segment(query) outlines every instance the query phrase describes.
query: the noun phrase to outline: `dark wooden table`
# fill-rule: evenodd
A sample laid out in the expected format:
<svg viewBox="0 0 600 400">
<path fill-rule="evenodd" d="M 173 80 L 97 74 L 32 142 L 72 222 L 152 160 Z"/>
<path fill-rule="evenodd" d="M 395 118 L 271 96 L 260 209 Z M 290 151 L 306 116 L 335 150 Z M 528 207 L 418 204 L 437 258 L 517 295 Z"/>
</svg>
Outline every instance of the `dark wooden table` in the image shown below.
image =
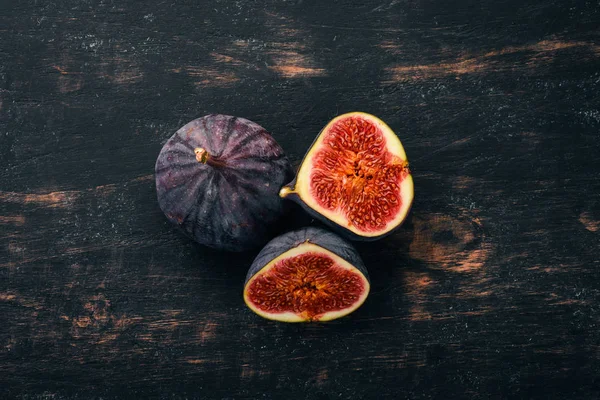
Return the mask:
<svg viewBox="0 0 600 400">
<path fill-rule="evenodd" d="M 0 8 L 0 398 L 34 399 L 151 398 L 248 399 L 597 399 L 600 395 L 600 31 L 600 6 L 597 1 L 261 1 L 4 0 Z M 241 296 L 245 273 L 256 252 L 228 254 L 198 246 L 178 233 L 163 216 L 156 201 L 153 167 L 162 144 L 185 122 L 212 112 L 248 117 L 270 130 L 296 165 L 323 125 L 337 114 L 355 110 L 370 112 L 387 121 L 403 141 L 414 173 L 416 199 L 408 221 L 397 233 L 381 241 L 357 246 L 372 276 L 372 292 L 364 306 L 351 316 L 326 324 L 282 324 L 261 319 L 246 309 Z"/>
</svg>

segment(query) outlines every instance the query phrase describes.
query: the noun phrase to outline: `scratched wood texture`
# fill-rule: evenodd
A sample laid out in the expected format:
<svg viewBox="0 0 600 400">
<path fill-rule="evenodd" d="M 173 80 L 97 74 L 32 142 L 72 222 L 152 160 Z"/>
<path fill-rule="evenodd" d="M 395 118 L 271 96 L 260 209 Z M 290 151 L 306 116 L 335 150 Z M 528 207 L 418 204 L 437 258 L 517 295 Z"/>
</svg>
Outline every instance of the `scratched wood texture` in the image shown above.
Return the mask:
<svg viewBox="0 0 600 400">
<path fill-rule="evenodd" d="M 591 399 L 600 397 L 600 161 L 600 6 L 597 1 L 356 1 L 243 1 L 21 0 L 0 3 L 0 397 L 28 399 L 148 398 L 265 399 Z M 386 120 L 402 139 L 414 172 L 416 199 L 408 221 L 396 234 L 375 243 L 357 245 L 372 275 L 372 293 L 362 308 L 347 318 L 326 324 L 288 325 L 262 320 L 246 309 L 241 297 L 244 275 L 256 252 L 231 255 L 203 248 L 177 233 L 162 215 L 156 202 L 153 167 L 161 146 L 172 133 L 189 120 L 212 112 L 251 118 L 271 131 L 296 165 L 318 131 L 335 115 L 352 110 L 368 111 Z M 290 226 L 310 222 L 296 216 Z"/>
</svg>

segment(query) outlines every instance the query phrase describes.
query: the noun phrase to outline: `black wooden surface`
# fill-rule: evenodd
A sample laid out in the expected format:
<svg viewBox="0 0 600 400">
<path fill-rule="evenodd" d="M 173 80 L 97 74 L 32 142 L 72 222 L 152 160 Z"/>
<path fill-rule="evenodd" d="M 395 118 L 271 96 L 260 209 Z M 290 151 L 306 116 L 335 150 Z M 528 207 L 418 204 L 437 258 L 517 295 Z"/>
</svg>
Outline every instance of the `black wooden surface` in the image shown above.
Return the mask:
<svg viewBox="0 0 600 400">
<path fill-rule="evenodd" d="M 5 0 L 0 3 L 0 397 L 32 399 L 142 398 L 471 399 L 592 399 L 600 397 L 600 196 L 600 4 L 596 1 L 259 1 Z M 416 199 L 408 221 L 396 234 L 375 243 L 357 245 L 372 277 L 372 293 L 363 307 L 347 318 L 325 324 L 291 325 L 262 320 L 246 309 L 241 296 L 244 276 L 256 252 L 233 255 L 202 248 L 183 237 L 167 223 L 156 202 L 153 165 L 163 142 L 185 122 L 208 113 L 223 113 L 250 118 L 270 130 L 296 165 L 322 126 L 335 115 L 354 110 L 368 111 L 387 121 L 403 141 L 414 174 Z"/>
</svg>

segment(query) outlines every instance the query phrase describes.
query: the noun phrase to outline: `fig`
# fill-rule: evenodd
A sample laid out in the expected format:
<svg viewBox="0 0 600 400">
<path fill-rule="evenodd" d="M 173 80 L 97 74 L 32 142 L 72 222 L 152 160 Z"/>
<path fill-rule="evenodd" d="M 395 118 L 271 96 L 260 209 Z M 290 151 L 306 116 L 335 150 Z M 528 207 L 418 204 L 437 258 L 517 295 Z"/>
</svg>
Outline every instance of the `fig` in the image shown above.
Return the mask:
<svg viewBox="0 0 600 400">
<path fill-rule="evenodd" d="M 282 149 L 270 134 L 262 127 L 247 119 L 224 115 L 208 115 L 189 122 L 175 133 L 164 145 L 158 157 L 155 168 L 157 194 L 160 207 L 170 221 L 178 226 L 189 236 L 199 243 L 217 249 L 233 251 L 244 251 L 263 245 L 276 234 L 277 222 L 285 212 L 287 208 L 278 193 L 283 184 L 293 177 L 293 171 Z"/>
<path fill-rule="evenodd" d="M 338 233 L 352 240 L 372 241 L 388 235 L 401 225 L 409 212 L 414 196 L 413 182 L 404 148 L 399 139 L 388 125 L 375 116 L 360 112 L 353 112 L 338 116 L 329 122 L 321 131 L 306 154 L 294 180 L 281 189 L 280 194 L 281 198 L 288 198 L 300 204 L 309 214 L 325 223 Z"/>
<path fill-rule="evenodd" d="M 268 319 L 285 322 L 328 321 L 348 315 L 362 305 L 369 293 L 370 285 L 367 271 L 360 257 L 352 245 L 334 233 L 316 227 L 309 227 L 281 235 L 270 241 L 260 252 L 252 264 L 247 275 L 243 296 L 248 307 L 257 314 Z"/>
</svg>

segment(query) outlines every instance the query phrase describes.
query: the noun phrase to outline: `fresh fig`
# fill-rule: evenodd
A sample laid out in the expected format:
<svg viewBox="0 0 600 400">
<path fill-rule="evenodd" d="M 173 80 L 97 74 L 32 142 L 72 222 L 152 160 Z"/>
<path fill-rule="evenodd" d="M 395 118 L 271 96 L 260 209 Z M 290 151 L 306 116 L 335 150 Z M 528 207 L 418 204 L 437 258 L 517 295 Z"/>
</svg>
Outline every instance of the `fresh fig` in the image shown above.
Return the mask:
<svg viewBox="0 0 600 400">
<path fill-rule="evenodd" d="M 400 226 L 408 214 L 414 195 L 413 182 L 404 148 L 398 138 L 388 125 L 375 116 L 360 112 L 353 112 L 338 116 L 328 123 L 319 134 L 302 161 L 296 177 L 293 181 L 281 189 L 280 196 L 297 202 L 310 214 L 324 222 L 334 230 L 350 239 L 370 241 L 384 237 Z"/>
<path fill-rule="evenodd" d="M 366 268 L 353 246 L 335 234 L 319 228 L 309 227 L 284 234 L 270 241 L 261 251 L 253 262 L 247 275 L 243 296 L 248 307 L 257 314 L 268 319 L 286 322 L 325 321 L 336 319 L 349 314 L 362 305 L 369 293 L 370 285 Z"/>
<path fill-rule="evenodd" d="M 282 149 L 268 132 L 259 125 L 244 118 L 222 115 L 208 115 L 190 122 L 178 130 L 164 145 L 156 162 L 156 183 L 159 205 L 169 220 L 183 229 L 185 233 L 201 244 L 218 249 L 233 251 L 243 251 L 263 245 L 276 234 L 276 222 L 285 212 L 285 204 L 277 194 L 283 184 L 293 176 L 291 167 Z"/>
</svg>

